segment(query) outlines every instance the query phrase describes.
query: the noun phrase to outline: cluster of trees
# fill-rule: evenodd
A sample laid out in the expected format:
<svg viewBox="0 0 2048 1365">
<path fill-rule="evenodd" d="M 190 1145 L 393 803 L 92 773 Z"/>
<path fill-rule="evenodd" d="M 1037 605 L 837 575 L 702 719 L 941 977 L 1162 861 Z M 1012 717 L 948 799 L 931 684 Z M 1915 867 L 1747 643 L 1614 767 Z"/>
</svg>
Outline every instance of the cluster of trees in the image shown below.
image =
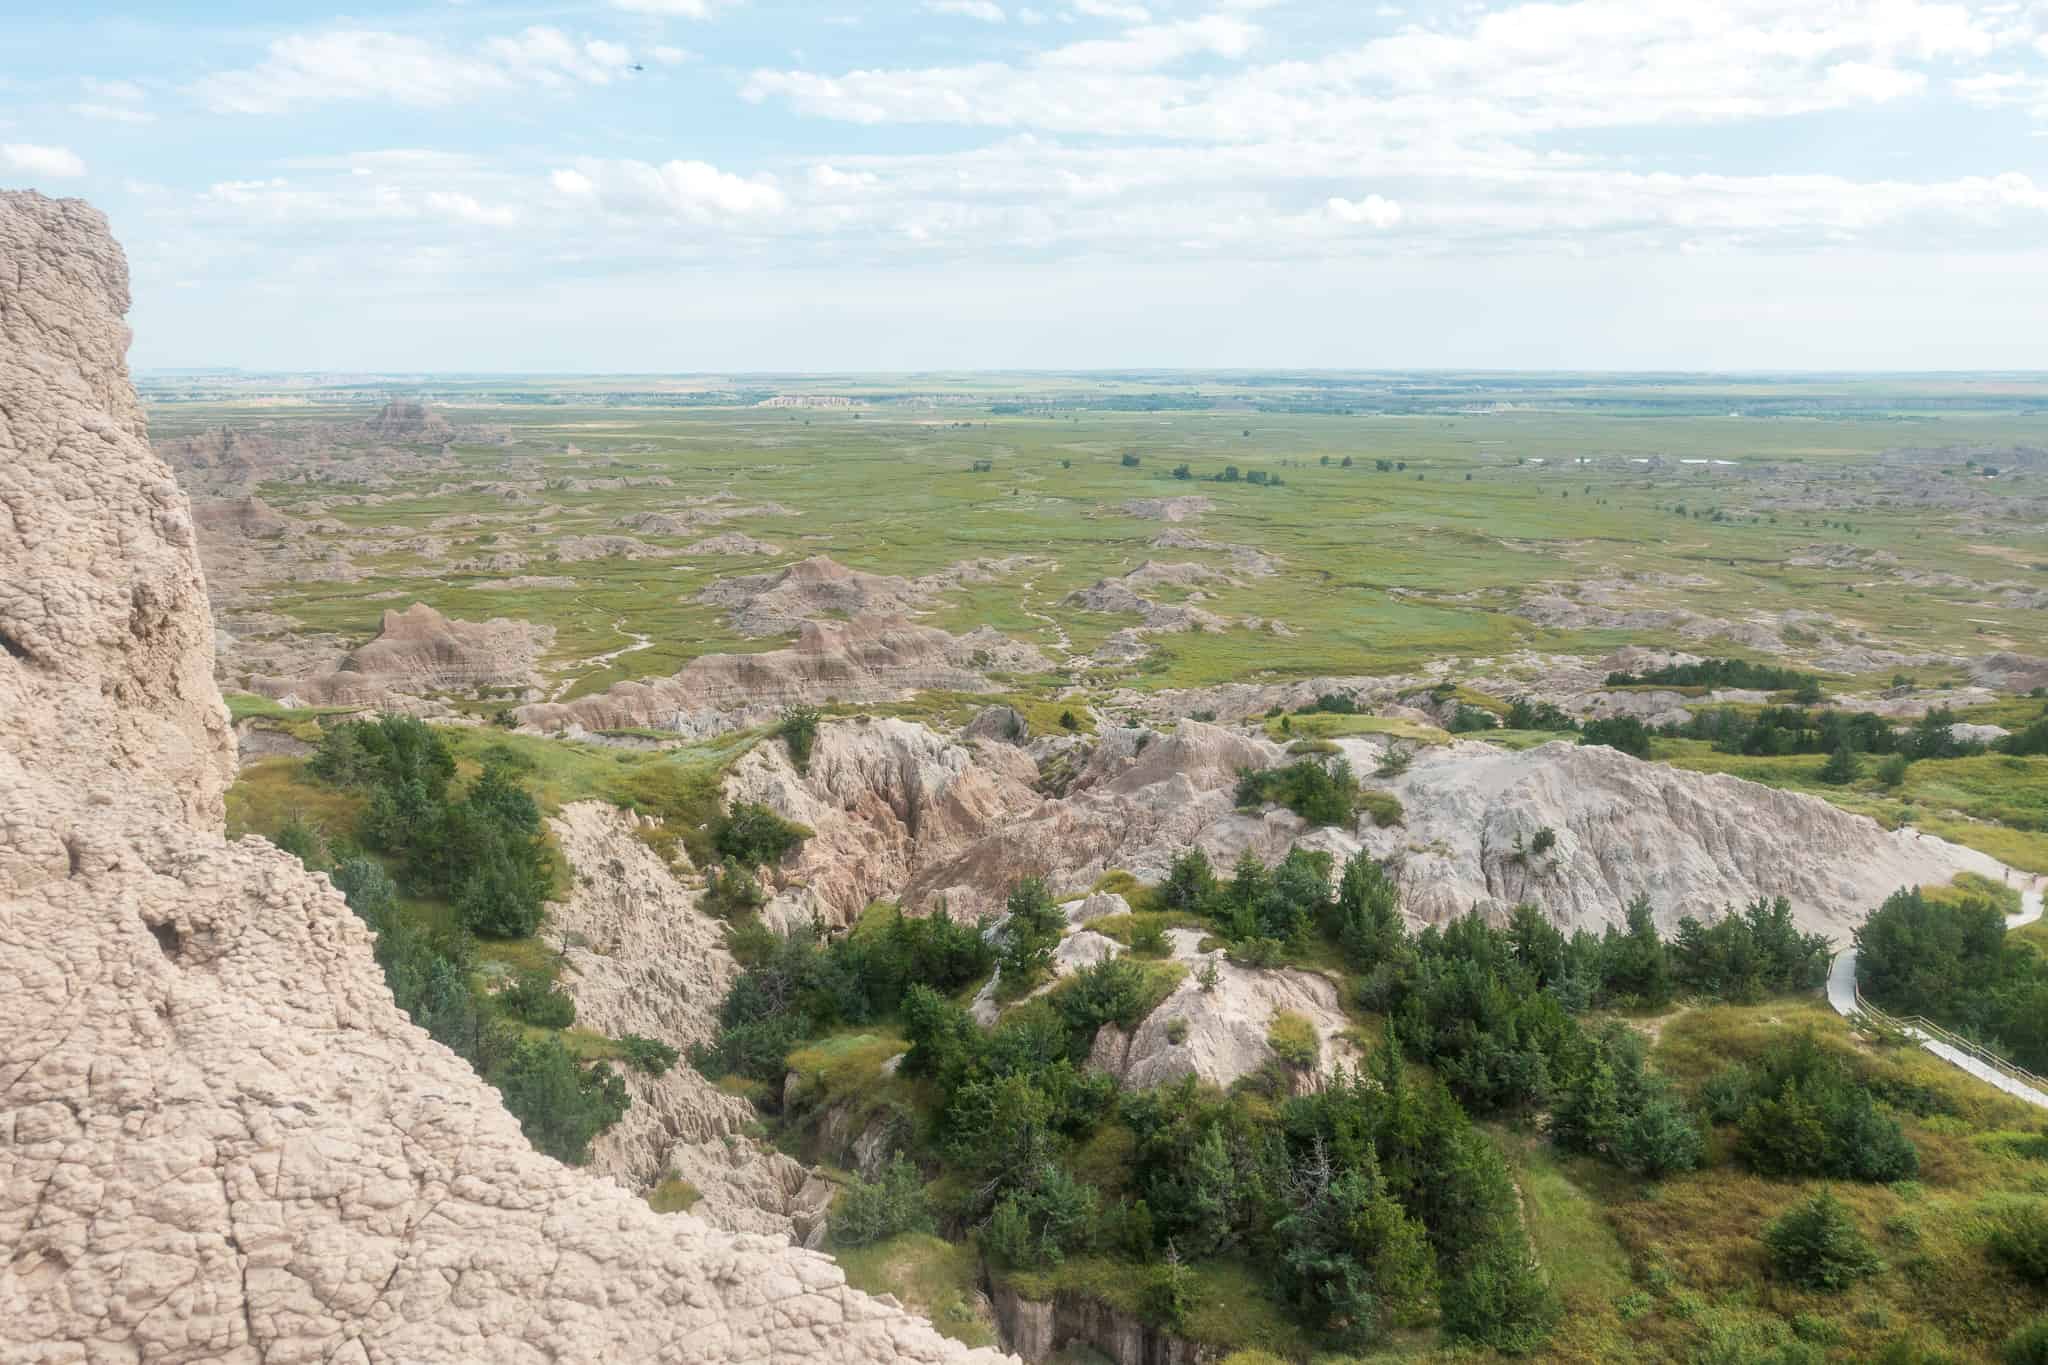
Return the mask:
<svg viewBox="0 0 2048 1365">
<path fill-rule="evenodd" d="M 1605 680 L 1608 687 L 1655 685 L 1776 691 L 1813 692 L 1813 701 L 1818 701 L 1819 681 L 1815 676 L 1792 669 L 1735 659 L 1721 658 L 1686 664 L 1675 664 L 1638 673 L 1619 671 L 1610 673 Z"/>
<path fill-rule="evenodd" d="M 1503 1158 L 1467 1115 L 1548 1110 L 1551 1141 L 1652 1179 L 1702 1163 L 1708 1122 L 1734 1124 L 1736 1157 L 1760 1172 L 1890 1181 L 1917 1169 L 1912 1145 L 1839 1059 L 1799 1039 L 1713 1077 L 1695 1103 L 1649 1067 L 1641 1037 L 1617 1023 L 1590 1029 L 1579 1018 L 1593 1007 L 1658 1007 L 1685 991 L 1739 1001 L 1818 986 L 1827 970 L 1826 940 L 1798 932 L 1785 900 L 1760 901 L 1709 924 L 1687 917 L 1667 942 L 1640 898 L 1618 928 L 1567 935 L 1528 905 L 1496 928 L 1475 915 L 1410 934 L 1385 868 L 1359 854 L 1333 883 L 1330 855 L 1298 849 L 1272 867 L 1248 853 L 1222 878 L 1198 849 L 1178 857 L 1156 895 L 1165 908 L 1211 921 L 1239 952 L 1331 945 L 1351 969 L 1360 1005 L 1387 1017 L 1386 1036 L 1364 1075 L 1338 1073 L 1314 1093 L 1299 1096 L 1279 1060 L 1222 1093 L 1193 1081 L 1131 1094 L 1084 1065 L 1103 1023 L 1135 1028 L 1173 984 L 1135 956 L 1098 962 L 983 1028 L 959 999 L 1000 958 L 1004 974 L 1039 980 L 1062 924 L 1044 885 L 1028 880 L 1014 888 L 1003 932 L 992 937 L 939 919 L 873 921 L 829 946 L 813 930 L 759 945 L 723 1009 L 721 1037 L 692 1058 L 709 1073 L 780 1078 L 788 1051 L 821 1028 L 894 1014 L 910 1044 L 900 1072 L 928 1083 L 937 1108 L 915 1154 L 948 1179 L 926 1189 L 908 1158 L 848 1193 L 856 1215 L 846 1235 L 864 1240 L 934 1223 L 976 1228 L 983 1251 L 1000 1266 L 1041 1269 L 1091 1251 L 1145 1264 L 1155 1280 L 1145 1302 L 1154 1316 L 1173 1322 L 1190 1307 L 1189 1265 L 1225 1257 L 1267 1267 L 1282 1301 L 1327 1345 L 1354 1350 L 1433 1317 L 1450 1336 L 1508 1351 L 1533 1349 L 1554 1325 L 1559 1307 L 1532 1260 Z M 1113 1171 L 1089 1154 L 1117 1151 Z"/>
<path fill-rule="evenodd" d="M 1261 469 L 1243 470 L 1231 463 L 1219 472 L 1205 477 L 1209 481 L 1224 483 L 1237 483 L 1241 481 L 1252 485 L 1277 487 L 1284 483 L 1281 474 Z M 1172 469 L 1172 477 L 1178 480 L 1192 480 L 1197 478 L 1189 465 L 1184 463 Z"/>
<path fill-rule="evenodd" d="M 1394 890 L 1377 864 L 1360 854 L 1349 862 L 1334 897 L 1329 886 L 1335 861 L 1328 852 L 1296 847 L 1271 868 L 1249 849 L 1240 854 L 1227 880 L 1218 878 L 1205 854 L 1197 847 L 1176 858 L 1160 891 L 1161 903 L 1168 909 L 1205 918 L 1233 945 L 1233 953 L 1264 966 L 1320 936 L 1335 940 L 1365 932 L 1362 926 L 1370 915 L 1398 914 Z"/>
<path fill-rule="evenodd" d="M 376 936 L 375 955 L 397 1003 L 415 1023 L 459 1055 L 502 1093 L 503 1101 L 536 1149 L 573 1165 L 587 1160 L 589 1142 L 623 1115 L 630 1103 L 623 1079 L 604 1061 L 585 1067 L 553 1032 L 537 1037 L 498 1019 L 493 1000 L 477 983 L 474 942 L 465 932 L 437 933 L 422 927 L 402 910 L 396 886 L 377 860 L 359 855 L 343 858 L 331 874 L 336 887 Z M 560 1027 L 574 1019 L 574 1006 L 542 976 L 517 980 L 495 1002 L 506 1014 L 548 1027 Z M 625 1047 L 629 1063 L 658 1075 L 677 1059 L 673 1050 L 655 1040 L 635 1038 Z"/>
<path fill-rule="evenodd" d="M 1632 716 L 1614 716 L 1586 722 L 1580 733 L 1580 744 L 1610 747 L 1638 758 L 1648 758 L 1650 748 L 1650 732 L 1641 720 Z"/>
<path fill-rule="evenodd" d="M 1755 1063 L 1736 1063 L 1715 1074 L 1701 1087 L 1701 1100 L 1711 1120 L 1737 1124 L 1736 1158 L 1750 1169 L 1762 1175 L 1797 1178 L 1824 1177 L 1880 1182 L 1914 1178 L 1918 1172 L 1918 1153 L 1895 1119 L 1879 1107 L 1873 1092 L 1839 1056 L 1823 1048 L 1809 1032 L 1773 1042 Z M 1926 1097 L 1903 1096 L 1909 1102 Z"/>
<path fill-rule="evenodd" d="M 1950 729 L 1959 719 L 1951 709 L 1939 708 L 1930 711 L 1905 732 L 1897 731 L 1888 720 L 1872 714 L 1828 709 L 1810 711 L 1801 707 L 1768 707 L 1752 712 L 1730 707 L 1698 711 L 1688 723 L 1666 729 L 1667 736 L 1710 741 L 1719 752 L 1757 756 L 1776 756 L 1846 752 L 1853 754 L 1898 755 L 1907 760 L 1963 757 L 1983 751 L 1983 745 L 1953 737 Z"/>
<path fill-rule="evenodd" d="M 1687 916 L 1670 943 L 1658 935 L 1646 899 L 1629 906 L 1625 926 L 1567 937 L 1536 908 L 1522 905 L 1500 928 L 1471 916 L 1410 936 L 1399 916 L 1376 907 L 1369 935 L 1354 936 L 1345 951 L 1362 972 L 1358 989 L 1363 1006 L 1387 1014 L 1407 1051 L 1429 1063 L 1469 1108 L 1484 1113 L 1553 1109 L 1552 1138 L 1563 1147 L 1601 1155 L 1638 1174 L 1658 1175 L 1698 1165 L 1703 1151 L 1700 1124 L 1669 1085 L 1646 1069 L 1640 1040 L 1623 1028 L 1588 1033 L 1576 1017 L 1594 1007 L 1658 1008 L 1682 991 L 1735 1000 L 1816 987 L 1826 976 L 1827 941 L 1798 933 L 1784 899 L 1755 903 L 1710 925 Z"/>
<path fill-rule="evenodd" d="M 1438 1083 L 1408 1079 L 1397 1053 L 1382 1052 L 1375 1078 L 1339 1076 L 1313 1096 L 1280 1099 L 1281 1082 L 1266 1073 L 1225 1096 L 1195 1082 L 1128 1094 L 1075 1064 L 1118 992 L 1092 980 L 1134 967 L 1115 958 L 1081 974 L 1081 985 L 1013 1010 L 993 1031 L 979 1028 L 962 1008 L 921 987 L 910 993 L 904 1011 L 913 1044 L 902 1069 L 935 1080 L 945 1097 L 935 1141 L 948 1169 L 966 1177 L 963 1218 L 980 1224 L 982 1248 L 1000 1264 L 1036 1269 L 1096 1249 L 1160 1266 L 1159 1312 L 1170 1318 L 1187 1307 L 1180 1263 L 1233 1255 L 1271 1266 L 1278 1289 L 1302 1322 L 1334 1345 L 1370 1344 L 1394 1327 L 1438 1315 L 1450 1335 L 1510 1350 L 1532 1348 L 1547 1334 L 1559 1308 L 1534 1264 L 1517 1214 L 1513 1185 L 1500 1155 Z M 1129 1152 L 1114 1201 L 1075 1173 L 1075 1150 L 1106 1127 L 1124 1130 Z M 1057 1003 L 1068 995 L 1104 1002 L 1087 1009 Z"/>
<path fill-rule="evenodd" d="M 830 941 L 816 922 L 779 937 L 756 926 L 729 935 L 744 969 L 721 1004 L 718 1035 L 692 1049 L 691 1062 L 708 1075 L 738 1074 L 760 1080 L 781 1081 L 788 1052 L 805 1040 L 837 1024 L 862 1024 L 896 1013 L 914 984 L 949 992 L 988 976 L 996 956 L 977 926 L 957 924 L 942 914 L 919 918 L 890 913 L 870 917 L 855 931 Z"/>
<path fill-rule="evenodd" d="M 2029 943 L 2008 940 L 2003 909 L 1987 896 L 1964 896 L 1959 903 L 1935 903 L 1916 888 L 1895 893 L 1857 930 L 1859 986 L 1882 1009 L 1899 1014 L 1927 1016 L 1961 1033 L 1989 1042 L 2029 1069 L 2048 1071 L 2048 963 Z"/>
<path fill-rule="evenodd" d="M 1305 758 L 1283 767 L 1241 771 L 1234 798 L 1238 807 L 1255 807 L 1269 803 L 1283 805 L 1314 825 L 1348 825 L 1356 816 L 1360 791 L 1348 761 L 1340 758 L 1326 764 L 1314 758 Z"/>
<path fill-rule="evenodd" d="M 460 924 L 471 933 L 490 938 L 526 937 L 538 928 L 553 879 L 554 866 L 543 839 L 539 809 L 521 783 L 510 750 L 488 756 L 483 772 L 459 798 L 452 791 L 455 761 L 444 740 L 422 721 L 402 715 L 345 722 L 326 730 L 308 765 L 313 774 L 335 785 L 368 793 L 369 801 L 355 834 L 367 848 L 391 857 L 402 885 L 412 894 L 452 901 Z"/>
</svg>

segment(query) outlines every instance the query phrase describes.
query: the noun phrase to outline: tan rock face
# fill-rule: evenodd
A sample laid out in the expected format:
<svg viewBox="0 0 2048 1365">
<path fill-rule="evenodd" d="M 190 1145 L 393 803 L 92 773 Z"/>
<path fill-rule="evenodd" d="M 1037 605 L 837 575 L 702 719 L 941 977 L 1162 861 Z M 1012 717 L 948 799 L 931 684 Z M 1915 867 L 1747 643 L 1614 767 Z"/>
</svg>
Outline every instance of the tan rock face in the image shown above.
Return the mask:
<svg viewBox="0 0 2048 1365">
<path fill-rule="evenodd" d="M 476 623 L 452 620 L 426 604 L 416 603 L 403 611 L 385 610 L 377 638 L 344 656 L 331 671 L 296 677 L 255 676 L 248 681 L 254 691 L 274 697 L 294 696 L 309 704 L 379 704 L 393 694 L 419 695 L 431 692 L 472 692 L 482 688 L 537 687 L 536 660 L 553 638 L 553 628 L 505 619 Z"/>
<path fill-rule="evenodd" d="M 81 203 L 14 193 L 0 205 L 0 527 L 0 847 L 0 892 L 30 886 L 69 869 L 65 840 L 92 841 L 99 804 L 141 808 L 153 818 L 188 828 L 219 828 L 234 751 L 227 716 L 211 680 L 212 638 L 189 505 L 165 467 L 148 453 L 145 427 L 125 371 L 127 270 L 98 213 Z"/>
<path fill-rule="evenodd" d="M 100 215 L 82 204 L 6 193 L 0 205 L 0 603 L 0 1244 L 0 1358 L 12 1360 L 287 1361 L 648 1360 L 734 1362 L 979 1360 L 889 1304 L 849 1291 L 833 1263 L 773 1239 L 724 1233 L 689 1215 L 657 1215 L 617 1186 L 535 1154 L 487 1086 L 398 1012 L 371 957 L 369 935 L 327 882 L 263 843 L 221 838 L 221 794 L 233 766 L 226 716 L 210 679 L 210 631 L 187 505 L 147 446 L 124 368 L 126 269 Z"/>
<path fill-rule="evenodd" d="M 848 623 L 806 622 L 791 648 L 752 654 L 720 654 L 701 656 L 672 677 L 617 684 L 601 693 L 567 702 L 527 705 L 515 712 L 520 723 L 549 733 L 577 727 L 589 731 L 637 727 L 689 730 L 696 721 L 715 729 L 768 719 L 790 703 L 838 701 L 851 703 L 899 700 L 922 690 L 986 691 L 992 688 L 982 669 L 1035 673 L 1051 666 L 1039 653 L 986 629 L 961 636 L 891 617 L 862 617 Z"/>
<path fill-rule="evenodd" d="M 1044 800 L 1032 789 L 1038 773 L 1028 754 L 1007 744 L 950 741 L 921 725 L 887 719 L 866 724 L 838 723 L 822 726 L 805 776 L 797 774 L 782 744 L 759 745 L 735 765 L 725 784 L 729 799 L 762 802 L 816 832 L 777 873 L 787 888 L 772 908 L 771 917 L 784 924 L 806 922 L 814 913 L 835 924 L 849 923 L 872 900 L 895 895 L 928 866 L 955 857 L 992 827 L 1035 812 Z"/>
<path fill-rule="evenodd" d="M 545 933 L 565 955 L 562 985 L 577 1002 L 578 1023 L 614 1038 L 632 1033 L 666 1042 L 680 1052 L 715 1035 L 718 1008 L 740 969 L 724 946 L 723 925 L 698 908 L 698 894 L 679 883 L 662 860 L 635 836 L 635 817 L 599 801 L 572 802 L 550 823 L 575 874 L 570 897 L 550 907 Z M 745 1136 L 758 1117 L 749 1101 L 720 1091 L 683 1060 L 659 1078 L 624 1068 L 633 1107 L 592 1144 L 590 1168 L 639 1191 L 671 1176 L 691 1182 L 702 1196 L 691 1212 L 726 1230 L 766 1234 L 805 1243 L 820 1231 L 834 1191 L 800 1163 Z"/>
</svg>

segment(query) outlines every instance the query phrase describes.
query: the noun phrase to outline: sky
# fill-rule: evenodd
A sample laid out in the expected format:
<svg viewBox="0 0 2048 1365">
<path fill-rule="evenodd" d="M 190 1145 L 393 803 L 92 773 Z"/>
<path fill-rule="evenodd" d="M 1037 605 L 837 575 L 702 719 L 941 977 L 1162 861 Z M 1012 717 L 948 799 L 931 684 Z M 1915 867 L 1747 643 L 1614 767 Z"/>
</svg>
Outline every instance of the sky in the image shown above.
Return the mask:
<svg viewBox="0 0 2048 1365">
<path fill-rule="evenodd" d="M 369 0 L 344 10 L 283 0 L 1 2 L 0 185 L 88 199 L 106 211 L 132 262 L 137 368 L 232 366 L 255 370 L 677 372 L 1149 367 L 1666 369 L 2043 369 L 2048 360 L 2048 0 L 1577 0 L 1507 4 L 1289 0 L 826 0 L 597 0 L 558 4 Z"/>
</svg>

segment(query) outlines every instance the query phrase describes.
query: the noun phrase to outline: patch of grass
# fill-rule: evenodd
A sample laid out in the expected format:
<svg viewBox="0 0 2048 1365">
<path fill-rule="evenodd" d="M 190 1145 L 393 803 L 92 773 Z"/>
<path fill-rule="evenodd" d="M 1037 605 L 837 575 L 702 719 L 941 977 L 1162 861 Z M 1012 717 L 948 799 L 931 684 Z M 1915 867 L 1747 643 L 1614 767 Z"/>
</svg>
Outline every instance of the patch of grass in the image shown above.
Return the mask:
<svg viewBox="0 0 2048 1365">
<path fill-rule="evenodd" d="M 701 1199 L 701 1192 L 690 1182 L 671 1176 L 660 1181 L 646 1196 L 648 1204 L 657 1213 L 687 1212 Z"/>
<path fill-rule="evenodd" d="M 1267 736 L 1277 742 L 1296 741 L 1326 741 L 1348 736 L 1373 735 L 1391 736 L 1427 745 L 1446 744 L 1452 739 L 1448 732 L 1436 727 L 1399 718 L 1323 713 L 1310 713 L 1287 717 L 1290 727 L 1283 732 L 1278 717 L 1264 722 Z"/>
<path fill-rule="evenodd" d="M 832 1035 L 790 1053 L 787 1067 L 798 1079 L 797 1095 L 805 1106 L 828 1106 L 861 1091 L 874 1087 L 882 1078 L 882 1065 L 909 1049 L 910 1043 L 898 1035 L 876 1032 L 857 1032 Z"/>
<path fill-rule="evenodd" d="M 1393 793 L 1379 790 L 1361 790 L 1357 798 L 1357 806 L 1370 816 L 1377 827 L 1385 828 L 1403 825 L 1405 821 L 1405 809 L 1401 801 Z"/>
<path fill-rule="evenodd" d="M 1090 889 L 1090 894 L 1107 893 L 1122 896 L 1133 912 L 1142 913 L 1161 911 L 1159 887 L 1140 882 L 1131 872 L 1113 868 L 1104 874 Z"/>
<path fill-rule="evenodd" d="M 993 1346 L 996 1341 L 996 1326 L 980 1295 L 980 1259 L 972 1245 L 951 1243 L 925 1233 L 905 1233 L 864 1247 L 839 1249 L 834 1255 L 852 1287 L 870 1294 L 891 1294 L 913 1311 L 928 1318 L 942 1334 L 971 1347 Z"/>
<path fill-rule="evenodd" d="M 1089 922 L 1083 927 L 1110 938 L 1128 948 L 1133 947 L 1134 941 L 1149 927 L 1163 931 L 1174 928 L 1205 930 L 1211 927 L 1200 917 L 1173 911 L 1154 911 L 1106 916 Z"/>
</svg>

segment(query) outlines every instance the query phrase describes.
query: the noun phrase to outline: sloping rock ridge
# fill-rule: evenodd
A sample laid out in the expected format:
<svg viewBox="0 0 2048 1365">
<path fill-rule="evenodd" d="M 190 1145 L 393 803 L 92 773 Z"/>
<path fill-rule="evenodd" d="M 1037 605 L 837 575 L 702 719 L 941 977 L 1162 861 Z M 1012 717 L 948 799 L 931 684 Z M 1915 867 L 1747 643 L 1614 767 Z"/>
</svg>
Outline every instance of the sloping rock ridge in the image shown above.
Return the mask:
<svg viewBox="0 0 2048 1365">
<path fill-rule="evenodd" d="M 211 633 L 188 504 L 150 448 L 125 367 L 127 270 L 100 214 L 82 203 L 11 192 L 0 203 L 0 707 L 0 1191 L 0 1359 L 199 1361 L 995 1361 L 949 1342 L 889 1302 L 850 1291 L 831 1261 L 767 1237 L 722 1232 L 687 1214 L 658 1215 L 617 1186 L 534 1153 L 489 1087 L 397 1011 L 373 961 L 369 934 L 326 881 L 260 841 L 222 838 L 222 794 L 233 769 L 232 736 L 211 675 Z"/>
<path fill-rule="evenodd" d="M 294 697 L 307 704 L 371 705 L 383 701 L 393 694 L 467 693 L 496 688 L 534 689 L 540 684 L 534 664 L 553 638 L 554 628 L 500 618 L 478 623 L 450 619 L 426 604 L 415 603 L 404 611 L 385 610 L 377 637 L 343 657 L 330 672 L 300 677 L 252 676 L 251 690 L 274 697 Z"/>
<path fill-rule="evenodd" d="M 1695 773 L 1632 759 L 1612 749 L 1555 742 L 1517 753 L 1481 743 L 1461 743 L 1419 750 L 1406 774 L 1385 784 L 1403 803 L 1405 824 L 1380 830 L 1365 821 L 1359 835 L 1370 850 L 1395 864 L 1409 914 L 1440 921 L 1476 909 L 1500 913 L 1525 900 L 1540 905 L 1560 926 L 1602 928 L 1636 895 L 1648 895 L 1661 929 L 1671 931 L 1682 914 L 1705 918 L 1761 895 L 1789 897 L 1802 927 L 1840 940 L 1889 894 L 1904 885 L 1944 883 L 1966 869 L 1999 878 L 2004 868 L 1986 855 L 1910 830 L 1892 831 L 1817 798 L 1769 788 L 1724 775 Z M 1556 834 L 1555 848 L 1539 856 L 1527 851 L 1546 826 Z M 1347 740 L 1361 771 L 1372 770 L 1371 749 Z"/>
<path fill-rule="evenodd" d="M 605 691 L 564 703 L 540 703 L 517 708 L 519 723 L 547 732 L 578 729 L 591 732 L 638 727 L 715 730 L 771 718 L 784 706 L 799 702 L 869 703 L 902 699 L 924 690 L 987 691 L 993 687 L 982 670 L 995 669 L 1026 673 L 1049 671 L 1052 664 L 1036 651 L 985 627 L 961 636 L 894 617 L 864 616 L 847 623 L 805 622 L 793 647 L 760 653 L 701 655 L 673 677 L 618 683 Z"/>
</svg>

